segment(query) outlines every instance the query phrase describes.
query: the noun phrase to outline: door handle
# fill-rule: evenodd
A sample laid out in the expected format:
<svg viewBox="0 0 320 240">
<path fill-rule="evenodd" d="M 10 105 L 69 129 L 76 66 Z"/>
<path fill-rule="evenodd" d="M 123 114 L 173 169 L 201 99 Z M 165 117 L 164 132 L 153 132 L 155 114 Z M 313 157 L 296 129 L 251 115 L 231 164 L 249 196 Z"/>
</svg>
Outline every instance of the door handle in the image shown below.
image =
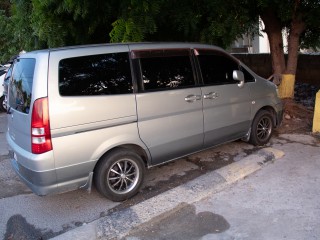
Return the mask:
<svg viewBox="0 0 320 240">
<path fill-rule="evenodd" d="M 214 92 L 210 92 L 209 94 L 204 94 L 204 99 L 215 99 L 219 97 L 218 93 Z"/>
<path fill-rule="evenodd" d="M 188 102 L 194 102 L 198 100 L 201 100 L 201 95 L 187 95 L 189 96 L 185 97 L 185 101 Z"/>
</svg>

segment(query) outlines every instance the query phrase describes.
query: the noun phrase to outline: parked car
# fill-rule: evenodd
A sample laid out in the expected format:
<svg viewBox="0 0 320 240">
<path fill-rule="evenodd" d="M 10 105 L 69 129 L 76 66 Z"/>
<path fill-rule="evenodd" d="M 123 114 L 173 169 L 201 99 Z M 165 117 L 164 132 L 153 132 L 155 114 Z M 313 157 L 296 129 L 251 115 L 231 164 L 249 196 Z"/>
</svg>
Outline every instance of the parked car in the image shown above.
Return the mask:
<svg viewBox="0 0 320 240">
<path fill-rule="evenodd" d="M 7 64 L 3 65 L 0 65 L 0 107 L 0 111 L 7 111 L 7 98 L 9 79 L 10 81 L 13 66 L 12 64 L 18 56 L 23 54 L 27 52 L 23 50 L 19 53 L 20 54 L 14 56 L 9 60 Z"/>
<path fill-rule="evenodd" d="M 5 77 L 8 71 L 10 65 L 4 65 L 6 66 L 1 65 L 0 68 L 0 111 L 6 111 L 6 101 L 7 87 L 7 83 L 8 81 L 5 82 Z"/>
<path fill-rule="evenodd" d="M 222 49 L 211 45 L 182 43 L 136 43 L 132 44 L 113 44 L 80 46 L 36 51 L 23 54 L 15 61 L 9 88 L 8 131 L 6 136 L 10 147 L 11 162 L 14 169 L 23 181 L 38 195 L 44 195 L 63 192 L 80 188 L 90 188 L 93 181 L 101 194 L 114 201 L 120 201 L 130 198 L 138 192 L 143 181 L 145 168 L 155 166 L 207 148 L 238 139 L 242 139 L 256 145 L 264 145 L 270 140 L 274 128 L 280 124 L 282 117 L 282 104 L 277 95 L 277 87 L 272 83 L 258 76 L 238 60 L 227 53 Z"/>
</svg>

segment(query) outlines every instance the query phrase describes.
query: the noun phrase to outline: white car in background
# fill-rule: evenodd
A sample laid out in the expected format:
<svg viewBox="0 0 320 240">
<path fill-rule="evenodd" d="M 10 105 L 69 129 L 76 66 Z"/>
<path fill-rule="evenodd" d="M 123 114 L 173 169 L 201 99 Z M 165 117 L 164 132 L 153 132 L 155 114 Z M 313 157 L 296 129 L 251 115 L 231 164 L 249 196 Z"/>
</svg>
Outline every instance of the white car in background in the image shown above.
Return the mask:
<svg viewBox="0 0 320 240">
<path fill-rule="evenodd" d="M 0 111 L 6 111 L 6 101 L 4 85 L 4 81 L 6 74 L 7 73 L 10 66 L 10 64 L 6 65 L 0 65 Z"/>
</svg>

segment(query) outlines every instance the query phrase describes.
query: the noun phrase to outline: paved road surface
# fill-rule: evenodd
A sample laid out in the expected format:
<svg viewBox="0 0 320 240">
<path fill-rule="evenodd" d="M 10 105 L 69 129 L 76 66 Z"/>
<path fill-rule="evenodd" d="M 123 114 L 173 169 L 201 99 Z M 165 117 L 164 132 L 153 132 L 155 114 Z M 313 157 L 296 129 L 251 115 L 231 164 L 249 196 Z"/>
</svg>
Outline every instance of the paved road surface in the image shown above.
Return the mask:
<svg viewBox="0 0 320 240">
<path fill-rule="evenodd" d="M 8 157 L 8 148 L 5 138 L 5 133 L 7 126 L 7 115 L 4 113 L 0 113 L 0 211 L 1 215 L 0 222 L 0 240 L 3 236 L 16 238 L 31 237 L 29 239 L 48 238 L 62 233 L 71 229 L 93 221 L 107 215 L 114 210 L 114 207 L 125 208 L 180 185 L 205 173 L 235 161 L 238 161 L 252 152 L 257 151 L 254 147 L 241 141 L 224 145 L 212 150 L 202 152 L 168 164 L 150 169 L 146 174 L 146 178 L 141 193 L 131 200 L 121 204 L 112 202 L 104 198 L 93 189 L 91 194 L 81 190 L 53 196 L 39 197 L 33 194 L 19 179 L 12 170 Z"/>
<path fill-rule="evenodd" d="M 231 240 L 235 239 L 240 240 L 246 239 L 275 240 L 285 239 L 296 240 L 315 240 L 320 239 L 320 143 L 309 135 L 293 135 L 282 135 L 282 136 L 274 141 L 273 147 L 283 151 L 285 156 L 245 179 L 219 192 L 192 204 L 186 204 L 179 206 L 163 219 L 156 218 L 136 229 L 124 239 L 179 239 L 183 240 L 190 239 Z"/>
</svg>

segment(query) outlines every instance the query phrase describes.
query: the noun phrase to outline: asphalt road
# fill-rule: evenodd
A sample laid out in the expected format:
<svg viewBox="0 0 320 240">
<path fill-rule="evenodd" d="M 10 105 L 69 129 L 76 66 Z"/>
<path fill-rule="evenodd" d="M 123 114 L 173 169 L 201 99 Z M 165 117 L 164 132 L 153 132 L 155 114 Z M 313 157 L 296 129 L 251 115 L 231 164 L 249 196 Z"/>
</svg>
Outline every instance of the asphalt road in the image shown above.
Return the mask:
<svg viewBox="0 0 320 240">
<path fill-rule="evenodd" d="M 160 215 L 138 226 L 121 239 L 133 240 L 160 239 L 167 239 L 184 240 L 188 239 L 217 240 L 249 240 L 253 239 L 272 240 L 288 239 L 293 240 L 320 240 L 320 190 L 319 186 L 320 180 L 320 140 L 308 134 L 284 134 L 272 140 L 272 147 L 285 152 L 284 156 L 244 179 L 202 199 L 193 203 L 182 203 L 169 211 L 164 217 Z"/>
<path fill-rule="evenodd" d="M 94 188 L 90 194 L 83 190 L 74 191 L 62 194 L 43 197 L 36 196 L 20 181 L 11 168 L 8 156 L 8 147 L 5 140 L 6 124 L 6 113 L 0 113 L 0 210 L 1 214 L 0 223 L 0 237 L 15 239 L 17 238 L 28 239 L 50 238 L 98 219 L 120 209 L 124 209 L 155 196 L 189 181 L 206 173 L 240 160 L 244 157 L 259 149 L 240 141 L 223 145 L 219 147 L 190 156 L 168 164 L 153 168 L 147 171 L 145 180 L 141 192 L 132 199 L 120 204 L 109 201 L 96 192 Z"/>
<path fill-rule="evenodd" d="M 105 237 L 109 234 L 115 238 L 132 239 L 243 239 L 319 239 L 320 233 L 319 177 L 320 165 L 320 140 L 308 135 L 284 134 L 273 138 L 268 146 L 285 152 L 285 157 L 267 164 L 259 159 L 261 149 L 239 141 L 222 145 L 222 146 L 190 156 L 168 164 L 148 170 L 142 191 L 132 199 L 120 204 L 111 202 L 103 197 L 93 189 L 91 194 L 81 190 L 51 196 L 39 197 L 35 195 L 16 177 L 9 164 L 7 146 L 4 139 L 6 128 L 6 114 L 0 113 L 0 238 L 9 239 L 48 239 L 56 236 L 60 239 L 88 239 L 87 235 Z M 241 176 L 246 163 L 246 158 L 264 166 L 263 170 L 250 175 Z M 214 185 L 221 184 L 225 187 L 210 192 Z M 235 179 L 230 185 L 224 185 L 229 177 Z M 229 176 L 232 168 L 238 176 Z"/>
</svg>

